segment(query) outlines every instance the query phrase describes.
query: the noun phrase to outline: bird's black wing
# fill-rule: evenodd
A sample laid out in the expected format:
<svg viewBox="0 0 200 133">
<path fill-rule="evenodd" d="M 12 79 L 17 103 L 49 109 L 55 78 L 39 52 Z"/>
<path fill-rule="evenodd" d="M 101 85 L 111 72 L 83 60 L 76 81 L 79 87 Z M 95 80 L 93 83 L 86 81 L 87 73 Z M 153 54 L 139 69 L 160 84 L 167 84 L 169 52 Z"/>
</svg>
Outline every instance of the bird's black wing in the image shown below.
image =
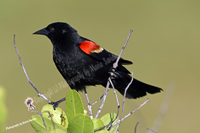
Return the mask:
<svg viewBox="0 0 200 133">
<path fill-rule="evenodd" d="M 96 60 L 103 62 L 106 64 L 110 64 L 111 63 L 113 64 L 116 60 L 118 56 L 115 55 L 107 51 L 103 48 L 101 47 L 97 44 L 87 39 L 87 41 L 84 37 L 83 39 L 85 40 L 80 43 L 79 48 L 86 54 L 90 56 Z M 117 69 L 121 70 L 127 73 L 130 73 L 126 68 L 121 65 L 124 65 L 132 64 L 132 62 L 127 60 L 125 60 L 121 58 L 120 59 L 118 64 L 118 68 Z"/>
</svg>

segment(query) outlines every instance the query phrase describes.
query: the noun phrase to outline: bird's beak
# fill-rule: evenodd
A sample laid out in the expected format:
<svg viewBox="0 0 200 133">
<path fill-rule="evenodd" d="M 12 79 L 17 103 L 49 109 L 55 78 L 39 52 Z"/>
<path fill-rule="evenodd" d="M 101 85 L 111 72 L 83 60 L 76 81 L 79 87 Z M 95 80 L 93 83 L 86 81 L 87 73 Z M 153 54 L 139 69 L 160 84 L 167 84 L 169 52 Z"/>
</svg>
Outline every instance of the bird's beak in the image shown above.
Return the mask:
<svg viewBox="0 0 200 133">
<path fill-rule="evenodd" d="M 45 29 L 42 29 L 33 33 L 33 34 L 37 34 L 44 35 L 48 36 L 49 32 L 44 28 Z"/>
</svg>

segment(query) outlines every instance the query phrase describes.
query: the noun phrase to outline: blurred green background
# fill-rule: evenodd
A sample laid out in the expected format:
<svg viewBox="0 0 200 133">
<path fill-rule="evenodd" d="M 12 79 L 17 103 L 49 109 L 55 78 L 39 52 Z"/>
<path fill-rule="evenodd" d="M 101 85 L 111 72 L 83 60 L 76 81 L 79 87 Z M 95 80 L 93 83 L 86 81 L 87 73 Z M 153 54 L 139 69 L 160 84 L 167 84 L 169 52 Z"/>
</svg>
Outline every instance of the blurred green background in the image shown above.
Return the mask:
<svg viewBox="0 0 200 133">
<path fill-rule="evenodd" d="M 134 109 L 149 97 L 151 101 L 124 121 L 120 127 L 120 133 L 128 132 L 133 133 L 136 123 L 139 122 L 137 133 L 150 132 L 144 128 L 150 128 L 157 130 L 161 133 L 177 133 L 200 132 L 199 126 L 200 120 L 200 105 L 199 88 L 200 74 L 199 70 L 200 66 L 200 7 L 200 1 L 194 0 L 170 0 L 166 1 L 160 0 L 144 0 L 140 1 L 132 0 L 114 0 L 109 1 L 103 0 L 81 0 L 67 1 L 61 0 L 57 1 L 53 0 L 39 0 L 29 1 L 21 0 L 13 1 L 9 0 L 5 1 L 0 1 L 0 62 L 0 85 L 4 87 L 6 92 L 6 104 L 8 115 L 4 128 L 18 124 L 23 122 L 29 120 L 33 113 L 29 112 L 23 101 L 28 97 L 36 98 L 34 104 L 39 112 L 42 106 L 47 102 L 37 102 L 37 94 L 27 81 L 21 67 L 13 45 L 13 34 L 16 33 L 16 41 L 18 49 L 25 67 L 30 78 L 37 88 L 44 93 L 52 89 L 54 93 L 49 100 L 55 101 L 65 96 L 67 91 L 71 88 L 67 87 L 62 88 L 58 85 L 65 82 L 52 61 L 52 46 L 49 40 L 43 36 L 32 35 L 33 32 L 45 27 L 50 23 L 59 21 L 68 23 L 73 27 L 78 30 L 79 34 L 94 41 L 109 51 L 118 54 L 126 39 L 130 29 L 133 29 L 133 33 L 122 57 L 133 61 L 133 65 L 126 67 L 133 72 L 135 77 L 140 80 L 163 88 L 164 92 L 135 100 L 126 100 L 125 114 Z M 111 90 L 101 114 L 101 116 L 107 112 L 116 112 L 117 108 L 114 96 Z M 29 122 L 13 129 L 5 130 L 6 133 L 35 133 Z M 95 87 L 88 87 L 88 93 L 92 103 L 103 93 L 104 88 L 100 86 Z M 166 99 L 170 99 L 164 105 L 160 113 L 161 106 Z M 80 92 L 82 98 L 86 105 L 85 96 Z M 59 106 L 65 110 L 64 102 Z M 97 105 L 93 109 L 93 113 L 96 113 Z M 123 98 L 119 94 L 120 104 Z M 174 86 L 171 91 L 169 85 Z M 153 126 L 155 122 L 159 123 Z"/>
</svg>

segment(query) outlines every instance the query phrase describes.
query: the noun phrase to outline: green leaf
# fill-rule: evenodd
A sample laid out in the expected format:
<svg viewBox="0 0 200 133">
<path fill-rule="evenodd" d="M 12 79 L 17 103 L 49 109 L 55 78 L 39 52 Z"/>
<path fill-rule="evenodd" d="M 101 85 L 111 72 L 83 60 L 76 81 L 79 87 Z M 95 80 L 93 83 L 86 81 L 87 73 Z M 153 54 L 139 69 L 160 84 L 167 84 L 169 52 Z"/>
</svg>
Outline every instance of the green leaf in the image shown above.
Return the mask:
<svg viewBox="0 0 200 133">
<path fill-rule="evenodd" d="M 104 125 L 107 125 L 108 124 L 116 118 L 117 114 L 115 113 L 109 113 L 105 114 L 105 115 L 101 117 L 102 122 L 103 120 Z M 110 133 L 115 133 L 115 131 L 117 127 L 117 125 L 116 125 L 110 129 L 109 132 Z M 119 120 L 118 116 L 117 118 L 113 123 L 117 122 Z"/>
<path fill-rule="evenodd" d="M 4 99 L 5 101 L 5 94 L 4 87 L 3 89 L 0 85 L 0 132 L 3 132 L 3 126 L 7 116 L 7 112 L 5 106 Z"/>
<path fill-rule="evenodd" d="M 96 129 L 104 126 L 104 124 L 101 119 L 96 118 L 98 119 L 95 118 L 93 119 L 92 120 L 94 125 L 94 129 Z"/>
<path fill-rule="evenodd" d="M 47 104 L 45 105 L 44 105 L 41 111 L 41 112 L 48 111 L 49 111 L 52 117 L 54 122 L 62 125 L 66 128 L 68 127 L 68 121 L 65 113 L 61 108 L 57 107 L 56 110 L 54 110 L 52 105 L 48 104 Z M 49 119 L 50 121 L 51 119 L 51 117 L 50 117 L 48 112 L 44 112 L 46 113 L 43 113 L 43 117 L 45 117 Z"/>
<path fill-rule="evenodd" d="M 94 133 L 94 128 L 93 123 L 90 117 L 86 115 L 80 114 L 78 115 L 76 115 L 69 123 L 67 131 L 69 133 Z"/>
<path fill-rule="evenodd" d="M 77 91 L 75 90 L 69 90 L 66 96 L 66 114 L 69 122 L 70 122 L 72 118 L 76 116 L 78 114 L 83 114 L 84 112 L 83 105 L 80 97 Z"/>
<path fill-rule="evenodd" d="M 56 130 L 54 130 L 54 127 L 52 121 L 45 117 L 44 116 L 45 123 L 47 127 L 47 131 L 43 123 L 43 121 L 40 115 L 33 115 L 31 118 L 33 121 L 30 122 L 31 126 L 34 128 L 37 133 L 52 133 L 56 132 L 59 133 L 66 133 L 67 131 L 68 130 L 61 125 L 56 123 L 55 122 L 55 126 Z"/>
<path fill-rule="evenodd" d="M 94 129 L 96 129 L 104 126 L 104 124 L 101 119 L 97 119 L 95 118 L 93 119 L 92 120 L 94 125 Z M 95 133 L 108 133 L 108 132 L 104 127 L 103 129 L 95 131 Z"/>
<path fill-rule="evenodd" d="M 56 129 L 55 131 L 51 131 L 48 133 L 67 133 L 67 131 L 64 131 L 60 129 Z"/>
<path fill-rule="evenodd" d="M 105 129 L 102 130 L 100 130 L 93 132 L 96 133 L 111 133 Z"/>
</svg>

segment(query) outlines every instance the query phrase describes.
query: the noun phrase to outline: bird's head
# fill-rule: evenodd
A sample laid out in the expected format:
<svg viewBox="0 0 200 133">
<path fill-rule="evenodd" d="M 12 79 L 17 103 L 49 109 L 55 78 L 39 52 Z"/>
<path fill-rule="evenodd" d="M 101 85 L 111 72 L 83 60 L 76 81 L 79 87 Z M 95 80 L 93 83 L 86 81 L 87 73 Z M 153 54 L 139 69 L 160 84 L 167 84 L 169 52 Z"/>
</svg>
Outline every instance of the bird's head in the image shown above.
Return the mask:
<svg viewBox="0 0 200 133">
<path fill-rule="evenodd" d="M 64 40 L 67 44 L 68 43 L 72 41 L 76 40 L 77 36 L 78 38 L 79 36 L 76 30 L 69 25 L 69 24 L 61 22 L 57 22 L 55 23 L 49 24 L 47 27 L 33 33 L 34 34 L 44 35 L 48 37 L 51 41 L 53 44 L 54 45 L 58 45 L 62 43 L 63 45 L 64 41 L 63 43 Z"/>
</svg>

